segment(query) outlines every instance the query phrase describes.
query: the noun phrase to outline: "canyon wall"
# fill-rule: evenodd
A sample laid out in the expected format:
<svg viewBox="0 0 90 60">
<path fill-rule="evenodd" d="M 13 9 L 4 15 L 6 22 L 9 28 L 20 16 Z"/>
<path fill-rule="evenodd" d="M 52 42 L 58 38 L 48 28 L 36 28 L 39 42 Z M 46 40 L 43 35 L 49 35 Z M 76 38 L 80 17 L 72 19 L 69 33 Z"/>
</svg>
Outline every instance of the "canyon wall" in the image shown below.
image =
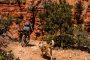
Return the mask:
<svg viewBox="0 0 90 60">
<path fill-rule="evenodd" d="M 22 4 L 20 6 L 18 4 L 6 4 L 6 3 L 4 3 L 3 4 L 0 2 L 0 14 L 11 14 L 11 15 L 20 16 L 22 14 L 23 16 L 26 16 L 28 13 L 31 13 L 27 9 L 31 5 L 31 3 L 33 0 L 24 0 L 26 1 L 25 4 Z M 38 39 L 38 40 L 41 40 L 41 36 L 36 36 L 37 34 L 36 33 L 39 33 L 40 35 L 42 35 L 42 32 L 41 33 L 42 29 L 40 29 L 41 24 L 40 24 L 40 20 L 37 17 L 35 17 L 35 25 L 34 25 L 34 30 L 33 33 L 31 34 L 31 39 L 35 40 Z M 84 17 L 87 17 L 87 15 L 90 16 L 90 15 L 89 15 L 90 13 L 89 12 L 87 12 L 87 9 L 88 9 L 88 4 L 90 4 L 89 2 L 90 0 L 82 0 L 83 3 L 83 5 L 85 9 L 84 8 L 83 15 Z M 14 38 L 19 38 L 17 37 L 19 33 L 17 31 L 15 28 L 17 28 L 17 27 L 15 27 L 17 25 L 14 23 L 12 24 L 12 26 L 10 27 L 10 30 L 11 32 L 13 31 L 14 33 L 12 33 L 13 35 L 10 36 L 13 36 Z M 66 0 L 70 5 L 74 6 L 77 1 L 77 0 Z M 34 1 L 34 4 L 37 4 L 40 0 L 36 0 Z M 2 2 L 4 1 L 5 2 L 6 0 L 2 0 Z M 58 2 L 58 0 L 53 0 Z M 84 19 L 86 21 L 87 19 L 84 18 Z M 17 33 L 16 33 L 14 31 L 15 30 Z M 30 17 L 30 14 L 28 15 Z M 10 0 L 11 2 L 12 0 Z M 90 21 L 90 19 L 88 19 Z M 15 36 L 15 34 L 17 35 Z M 16 1 L 16 0 L 13 0 Z M 13 27 L 13 26 L 15 26 Z M 1 0 L 0 0 L 1 1 Z M 8 0 L 9 1 L 9 0 Z M 43 0 L 42 0 L 43 1 Z M 40 5 L 40 4 L 39 4 Z M 89 17 L 90 18 L 90 17 Z M 23 19 L 22 19 L 23 20 Z"/>
</svg>

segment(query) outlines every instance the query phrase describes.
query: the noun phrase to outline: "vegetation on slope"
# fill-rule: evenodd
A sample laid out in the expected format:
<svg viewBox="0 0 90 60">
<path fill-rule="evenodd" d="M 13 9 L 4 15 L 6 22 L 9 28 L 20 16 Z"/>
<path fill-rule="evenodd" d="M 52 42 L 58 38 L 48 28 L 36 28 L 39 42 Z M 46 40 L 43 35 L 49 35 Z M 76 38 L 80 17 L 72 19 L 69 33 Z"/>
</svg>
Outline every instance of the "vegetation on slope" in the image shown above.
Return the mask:
<svg viewBox="0 0 90 60">
<path fill-rule="evenodd" d="M 87 37 L 88 36 L 84 35 L 88 33 L 86 32 L 81 28 L 77 28 L 79 27 L 82 27 L 82 23 L 81 25 L 77 25 L 76 23 L 76 28 L 73 23 L 72 25 L 72 16 L 73 18 L 70 5 L 64 0 L 62 2 L 61 0 L 59 4 L 58 4 L 54 2 L 54 3 L 49 0 L 50 1 L 46 2 L 43 4 L 44 8 L 44 12 L 41 12 L 39 16 L 42 22 L 42 20 L 44 20 L 46 24 L 45 24 L 44 28 L 46 29 L 44 29 L 47 33 L 47 34 L 44 38 L 44 40 L 48 41 L 46 42 L 53 40 L 55 41 L 56 45 L 57 46 L 65 48 L 69 48 L 76 45 L 79 46 L 87 46 L 90 47 L 90 46 L 89 46 L 90 42 L 87 38 Z M 77 7 L 76 10 L 78 11 L 78 15 L 77 14 L 76 17 L 77 17 L 78 16 L 78 18 L 76 18 L 76 19 L 78 23 L 79 22 L 81 21 L 81 17 L 82 11 L 81 4 L 79 9 L 79 5 L 77 3 L 76 6 Z"/>
</svg>

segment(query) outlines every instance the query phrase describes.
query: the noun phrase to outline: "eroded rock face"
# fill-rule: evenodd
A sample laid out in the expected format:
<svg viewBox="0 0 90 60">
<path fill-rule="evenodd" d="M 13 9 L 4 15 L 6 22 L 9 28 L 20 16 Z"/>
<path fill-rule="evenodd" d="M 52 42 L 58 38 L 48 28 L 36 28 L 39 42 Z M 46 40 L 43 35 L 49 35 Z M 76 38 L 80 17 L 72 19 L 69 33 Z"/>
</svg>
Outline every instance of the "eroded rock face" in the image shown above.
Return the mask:
<svg viewBox="0 0 90 60">
<path fill-rule="evenodd" d="M 18 41 L 19 37 L 18 26 L 18 24 L 17 26 L 15 22 L 13 22 L 9 29 L 8 35 L 13 39 L 17 39 Z"/>
<path fill-rule="evenodd" d="M 90 31 L 90 9 L 89 7 L 85 15 L 84 23 L 85 23 L 84 27 L 89 33 Z"/>
<path fill-rule="evenodd" d="M 17 0 L 5 0 L 0 0 L 0 3 L 3 4 L 11 4 L 9 3 L 14 4 L 18 3 Z M 23 3 L 25 3 L 25 0 L 18 0 L 19 1 Z"/>
<path fill-rule="evenodd" d="M 25 4 L 18 6 L 17 4 L 9 5 L 11 4 L 6 5 L 8 4 L 0 4 L 0 14 L 6 14 L 4 13 L 14 15 L 20 16 L 18 15 L 22 14 L 26 16 L 25 14 L 27 14 L 27 9 L 29 4 L 30 5 L 29 1 L 30 2 L 34 0 L 26 0 L 26 4 Z M 31 35 L 31 39 L 36 40 L 37 38 L 39 41 L 42 37 L 41 38 L 42 34 L 41 24 L 38 18 L 36 18 L 35 21 L 34 30 L 32 34 Z M 18 40 L 19 34 L 19 33 L 17 29 L 17 26 L 14 22 L 10 27 L 9 32 L 10 30 L 10 34 L 9 35 L 13 38 L 17 38 Z M 77 0 L 67 0 L 67 3 L 68 1 L 70 5 L 74 5 Z M 5 1 L 7 0 L 0 0 L 0 3 Z M 37 4 L 37 1 L 39 1 L 39 0 L 35 0 L 35 3 L 33 4 Z M 9 0 L 6 2 L 11 1 L 17 1 L 15 0 Z M 59 0 L 54 0 L 57 1 Z M 29 16 L 30 16 L 30 15 L 29 14 Z M 23 19 L 22 18 L 22 20 L 23 20 Z"/>
</svg>

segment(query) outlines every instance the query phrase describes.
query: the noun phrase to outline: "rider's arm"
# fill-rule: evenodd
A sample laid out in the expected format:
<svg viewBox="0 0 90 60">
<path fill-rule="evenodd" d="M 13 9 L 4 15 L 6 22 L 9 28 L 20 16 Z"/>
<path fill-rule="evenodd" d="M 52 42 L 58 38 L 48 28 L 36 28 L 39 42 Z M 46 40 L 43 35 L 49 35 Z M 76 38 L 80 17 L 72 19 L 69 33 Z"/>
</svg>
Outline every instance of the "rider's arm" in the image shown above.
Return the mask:
<svg viewBox="0 0 90 60">
<path fill-rule="evenodd" d="M 30 24 L 30 27 L 33 32 L 32 24 Z"/>
</svg>

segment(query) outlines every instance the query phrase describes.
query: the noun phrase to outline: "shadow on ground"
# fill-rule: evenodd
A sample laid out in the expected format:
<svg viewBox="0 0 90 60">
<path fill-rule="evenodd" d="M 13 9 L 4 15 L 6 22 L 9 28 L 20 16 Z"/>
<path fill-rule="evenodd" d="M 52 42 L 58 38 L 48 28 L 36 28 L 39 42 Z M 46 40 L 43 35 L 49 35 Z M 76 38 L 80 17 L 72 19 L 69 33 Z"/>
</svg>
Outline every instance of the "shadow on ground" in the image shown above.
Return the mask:
<svg viewBox="0 0 90 60">
<path fill-rule="evenodd" d="M 89 47 L 79 46 L 75 46 L 70 49 L 74 49 L 84 51 L 88 53 L 90 53 L 90 48 Z"/>
<path fill-rule="evenodd" d="M 33 44 L 27 44 L 27 46 L 28 46 L 32 47 L 37 45 Z"/>
</svg>

